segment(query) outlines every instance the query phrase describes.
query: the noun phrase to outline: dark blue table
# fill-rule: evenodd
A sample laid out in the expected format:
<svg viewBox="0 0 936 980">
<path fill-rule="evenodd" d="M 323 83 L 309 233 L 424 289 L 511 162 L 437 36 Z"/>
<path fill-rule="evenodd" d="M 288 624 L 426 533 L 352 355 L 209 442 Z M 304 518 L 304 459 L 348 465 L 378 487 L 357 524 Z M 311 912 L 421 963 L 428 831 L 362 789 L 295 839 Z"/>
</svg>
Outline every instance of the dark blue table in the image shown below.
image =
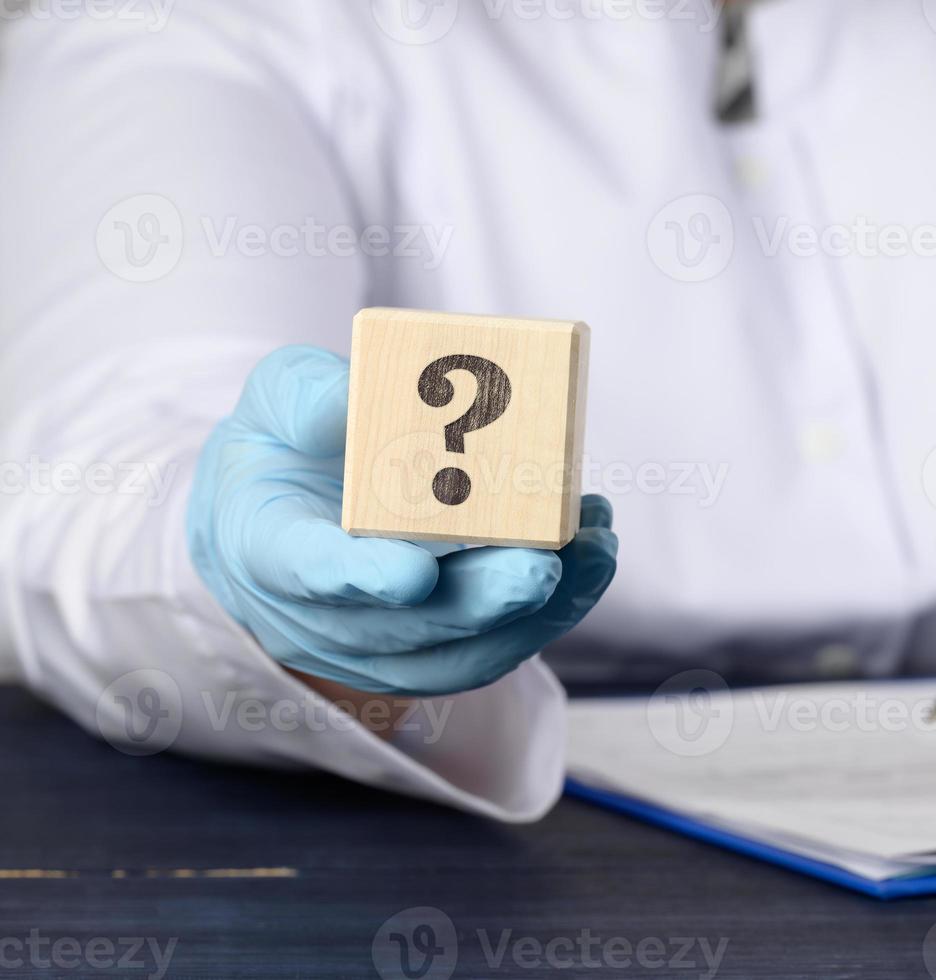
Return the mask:
<svg viewBox="0 0 936 980">
<path fill-rule="evenodd" d="M 924 939 L 936 920 L 936 899 L 882 904 L 568 800 L 537 826 L 507 827 L 318 775 L 284 775 L 208 765 L 166 755 L 145 759 L 129 758 L 95 741 L 21 691 L 0 687 L 0 959 L 0 977 L 33 975 L 28 962 L 50 958 L 52 942 L 73 966 L 44 970 L 45 977 L 152 976 L 171 948 L 168 977 L 377 978 L 371 943 L 383 923 L 403 909 L 428 906 L 423 927 L 405 917 L 383 930 L 381 950 L 409 950 L 409 976 L 421 976 L 422 948 L 440 949 L 424 977 L 445 977 L 456 951 L 444 931 L 450 919 L 458 944 L 454 977 L 623 977 L 694 978 L 708 973 L 701 945 L 724 950 L 717 977 L 925 980 Z M 575 967 L 525 966 L 549 955 L 557 966 L 577 958 Z M 157 944 L 134 951 L 128 941 L 140 938 Z M 386 975 L 391 977 L 384 952 L 377 953 Z M 500 963 L 485 961 L 501 946 Z"/>
</svg>

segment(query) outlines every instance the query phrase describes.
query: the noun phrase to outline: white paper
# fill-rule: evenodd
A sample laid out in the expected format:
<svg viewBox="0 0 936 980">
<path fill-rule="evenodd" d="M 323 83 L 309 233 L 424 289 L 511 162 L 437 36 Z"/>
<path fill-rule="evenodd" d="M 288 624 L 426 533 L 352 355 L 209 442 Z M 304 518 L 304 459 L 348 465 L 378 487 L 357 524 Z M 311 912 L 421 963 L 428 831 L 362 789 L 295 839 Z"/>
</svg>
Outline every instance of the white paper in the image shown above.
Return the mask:
<svg viewBox="0 0 936 980">
<path fill-rule="evenodd" d="M 932 721 L 936 681 L 862 682 L 710 692 L 702 682 L 691 694 L 662 690 L 650 698 L 573 702 L 570 707 L 569 766 L 572 775 L 591 785 L 604 786 L 764 842 L 831 863 L 878 880 L 936 865 L 936 721 Z"/>
</svg>

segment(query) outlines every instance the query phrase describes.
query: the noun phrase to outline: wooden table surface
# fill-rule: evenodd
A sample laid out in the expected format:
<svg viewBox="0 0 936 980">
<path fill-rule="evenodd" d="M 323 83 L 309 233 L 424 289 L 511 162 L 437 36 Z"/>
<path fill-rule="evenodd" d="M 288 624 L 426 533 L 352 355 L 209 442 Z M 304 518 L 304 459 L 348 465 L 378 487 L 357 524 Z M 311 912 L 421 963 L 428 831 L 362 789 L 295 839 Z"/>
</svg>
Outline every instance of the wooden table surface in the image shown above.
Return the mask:
<svg viewBox="0 0 936 980">
<path fill-rule="evenodd" d="M 257 978 L 494 977 L 622 977 L 689 978 L 713 976 L 704 952 L 723 954 L 714 976 L 726 978 L 878 978 L 888 980 L 930 978 L 924 959 L 925 939 L 936 921 L 936 899 L 880 903 L 569 800 L 535 826 L 503 826 L 315 774 L 285 775 L 204 764 L 167 755 L 136 760 L 97 742 L 20 690 L 0 687 L 0 976 L 153 976 L 168 958 L 167 977 Z M 38 963 L 59 939 L 72 967 L 40 969 Z M 411 908 L 427 908 L 383 927 L 388 918 Z M 155 942 L 134 955 L 127 939 Z M 126 964 L 107 963 L 108 941 Z M 936 929 L 926 948 L 936 965 Z"/>
</svg>

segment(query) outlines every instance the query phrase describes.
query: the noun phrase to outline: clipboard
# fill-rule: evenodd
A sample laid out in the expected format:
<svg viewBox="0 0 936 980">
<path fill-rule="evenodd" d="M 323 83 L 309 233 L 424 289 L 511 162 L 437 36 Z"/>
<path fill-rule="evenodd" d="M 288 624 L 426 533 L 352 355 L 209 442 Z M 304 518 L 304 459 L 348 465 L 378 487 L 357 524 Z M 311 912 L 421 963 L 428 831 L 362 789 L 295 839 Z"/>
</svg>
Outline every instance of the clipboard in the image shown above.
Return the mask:
<svg viewBox="0 0 936 980">
<path fill-rule="evenodd" d="M 836 885 L 881 900 L 890 900 L 936 894 L 936 872 L 929 871 L 882 880 L 870 879 L 836 866 L 745 837 L 630 796 L 589 786 L 569 776 L 565 784 L 566 795 L 633 817 L 647 823 Z"/>
</svg>

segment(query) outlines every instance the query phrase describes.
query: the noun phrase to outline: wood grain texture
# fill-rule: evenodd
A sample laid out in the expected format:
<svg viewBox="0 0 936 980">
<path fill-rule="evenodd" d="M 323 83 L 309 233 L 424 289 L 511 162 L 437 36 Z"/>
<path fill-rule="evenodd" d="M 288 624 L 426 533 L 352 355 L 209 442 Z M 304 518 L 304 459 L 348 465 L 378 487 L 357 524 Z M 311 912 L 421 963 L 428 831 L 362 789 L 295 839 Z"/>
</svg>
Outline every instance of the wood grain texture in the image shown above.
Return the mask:
<svg viewBox="0 0 936 980">
<path fill-rule="evenodd" d="M 370 947 L 380 925 L 403 909 L 427 905 L 448 914 L 458 930 L 459 946 L 453 980 L 575 978 L 694 978 L 707 975 L 704 964 L 616 967 L 520 968 L 509 958 L 495 968 L 486 961 L 479 929 L 496 945 L 502 929 L 544 943 L 588 931 L 604 940 L 700 937 L 729 940 L 716 980 L 933 980 L 923 961 L 924 939 L 936 920 L 936 898 L 881 903 L 567 799 L 535 826 L 505 826 L 314 773 L 275 773 L 202 763 L 168 755 L 133 759 L 87 737 L 65 719 L 16 688 L 0 688 L 0 869 L 61 870 L 67 877 L 0 879 L 0 937 L 25 939 L 33 928 L 54 939 L 152 937 L 162 947 L 177 939 L 167 978 L 379 980 Z M 91 970 L 5 969 L 2 976 L 147 977 L 150 970 L 113 967 Z M 174 876 L 166 871 L 225 868 L 292 869 L 290 876 L 244 877 Z"/>
<path fill-rule="evenodd" d="M 354 320 L 342 526 L 352 534 L 560 549 L 578 530 L 590 331 L 585 323 L 389 309 L 362 310 Z"/>
</svg>

